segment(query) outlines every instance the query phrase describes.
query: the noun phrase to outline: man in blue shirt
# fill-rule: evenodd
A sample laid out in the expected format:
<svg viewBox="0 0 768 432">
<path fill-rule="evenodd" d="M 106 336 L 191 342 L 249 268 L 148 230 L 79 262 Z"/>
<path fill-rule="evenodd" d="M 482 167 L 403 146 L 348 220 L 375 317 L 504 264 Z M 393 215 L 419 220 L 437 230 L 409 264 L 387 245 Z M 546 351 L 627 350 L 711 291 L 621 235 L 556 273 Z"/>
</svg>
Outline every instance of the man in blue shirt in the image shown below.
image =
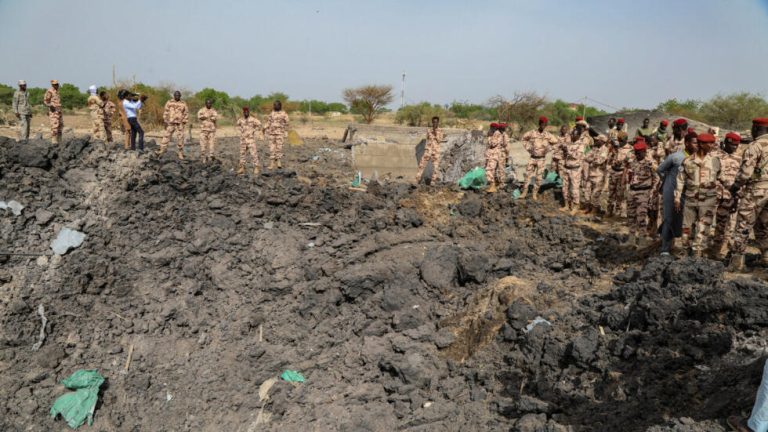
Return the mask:
<svg viewBox="0 0 768 432">
<path fill-rule="evenodd" d="M 130 142 L 131 150 L 136 150 L 136 140 L 137 134 L 139 141 L 139 152 L 143 153 L 144 149 L 144 132 L 138 121 L 138 110 L 140 110 L 143 102 L 147 99 L 147 95 L 134 95 L 125 90 L 121 90 L 122 94 L 122 104 L 125 110 L 127 119 L 130 126 Z M 119 93 L 117 98 L 121 98 L 121 94 Z"/>
</svg>

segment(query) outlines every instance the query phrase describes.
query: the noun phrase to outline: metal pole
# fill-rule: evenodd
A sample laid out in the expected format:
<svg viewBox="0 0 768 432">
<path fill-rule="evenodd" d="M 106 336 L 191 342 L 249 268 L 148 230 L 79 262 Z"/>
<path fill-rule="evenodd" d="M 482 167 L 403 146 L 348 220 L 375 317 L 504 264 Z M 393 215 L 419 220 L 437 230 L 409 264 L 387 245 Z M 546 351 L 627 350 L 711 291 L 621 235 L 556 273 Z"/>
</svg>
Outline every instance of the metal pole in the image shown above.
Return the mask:
<svg viewBox="0 0 768 432">
<path fill-rule="evenodd" d="M 401 103 L 400 107 L 401 109 L 404 107 L 404 103 L 405 85 L 406 74 L 404 71 L 402 74 L 401 94 Z"/>
</svg>

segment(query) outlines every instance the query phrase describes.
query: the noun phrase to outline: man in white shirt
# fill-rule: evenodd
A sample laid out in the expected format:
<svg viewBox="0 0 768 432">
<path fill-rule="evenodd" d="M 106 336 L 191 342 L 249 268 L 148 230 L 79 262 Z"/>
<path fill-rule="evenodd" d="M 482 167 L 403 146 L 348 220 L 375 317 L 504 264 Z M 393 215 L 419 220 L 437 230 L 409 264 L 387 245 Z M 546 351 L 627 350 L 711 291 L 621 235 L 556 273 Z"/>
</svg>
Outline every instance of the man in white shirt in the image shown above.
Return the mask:
<svg viewBox="0 0 768 432">
<path fill-rule="evenodd" d="M 131 150 L 136 150 L 136 140 L 137 134 L 139 141 L 139 152 L 144 153 L 144 132 L 138 121 L 138 110 L 142 108 L 142 103 L 147 99 L 147 95 L 134 95 L 126 92 L 125 98 L 123 99 L 122 104 L 125 110 L 127 119 L 130 126 L 130 146 Z"/>
</svg>

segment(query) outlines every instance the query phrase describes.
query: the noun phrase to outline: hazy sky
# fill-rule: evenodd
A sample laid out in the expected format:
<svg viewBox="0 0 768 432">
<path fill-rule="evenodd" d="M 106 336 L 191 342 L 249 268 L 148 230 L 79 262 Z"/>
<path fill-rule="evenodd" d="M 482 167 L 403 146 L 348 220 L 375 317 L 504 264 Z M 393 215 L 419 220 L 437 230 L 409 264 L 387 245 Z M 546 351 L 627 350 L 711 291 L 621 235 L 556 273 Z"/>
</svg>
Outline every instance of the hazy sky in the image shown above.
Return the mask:
<svg viewBox="0 0 768 432">
<path fill-rule="evenodd" d="M 510 95 L 516 91 L 535 90 L 549 97 L 574 101 L 586 96 L 616 107 L 651 107 L 668 98 L 708 98 L 715 94 L 746 90 L 768 94 L 768 0 L 578 0 L 313 0 L 248 1 L 244 0 L 0 0 L 0 82 L 14 85 L 18 79 L 26 79 L 31 86 L 46 86 L 51 77 L 86 88 L 89 84 L 110 85 L 114 64 L 119 78 L 132 78 L 150 84 L 170 82 L 195 91 L 208 86 L 245 97 L 282 90 L 295 99 L 340 100 L 342 88 L 372 83 L 394 85 L 399 98 L 401 72 L 407 72 L 406 102 L 484 101 L 497 94 Z"/>
</svg>

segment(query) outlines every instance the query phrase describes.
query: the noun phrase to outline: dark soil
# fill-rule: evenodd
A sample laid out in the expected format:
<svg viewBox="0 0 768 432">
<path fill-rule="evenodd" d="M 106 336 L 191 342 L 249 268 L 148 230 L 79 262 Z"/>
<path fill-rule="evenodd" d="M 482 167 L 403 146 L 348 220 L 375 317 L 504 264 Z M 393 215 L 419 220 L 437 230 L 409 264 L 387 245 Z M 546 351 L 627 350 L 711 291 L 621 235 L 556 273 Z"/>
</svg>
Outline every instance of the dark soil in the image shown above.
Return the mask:
<svg viewBox="0 0 768 432">
<path fill-rule="evenodd" d="M 353 173 L 347 149 L 328 141 L 309 142 L 305 147 L 290 147 L 285 170 L 235 177 L 235 140 L 221 140 L 222 161 L 210 164 L 129 154 L 83 138 L 55 146 L 41 140 L 23 144 L 0 138 L 0 200 L 14 199 L 26 206 L 20 216 L 0 212 L 1 252 L 50 254 L 49 244 L 62 226 L 86 232 L 85 244 L 63 256 L 0 255 L 0 383 L 0 430 L 65 430 L 64 423 L 47 416 L 52 402 L 65 391 L 58 382 L 78 369 L 98 369 L 106 378 L 92 431 L 463 431 L 486 430 L 543 431 L 719 431 L 728 415 L 749 411 L 762 372 L 765 328 L 768 323 L 768 286 L 758 278 L 724 278 L 722 264 L 707 260 L 658 258 L 624 249 L 610 225 L 596 227 L 560 213 L 550 190 L 537 202 L 515 202 L 509 194 L 464 193 L 449 185 L 416 188 L 402 183 L 369 184 L 366 192 L 348 189 Z M 259 386 L 290 368 L 308 378 L 303 385 L 277 381 L 261 400 Z M 39 352 L 31 350 L 41 327 L 36 308 L 45 306 L 48 336 Z M 549 321 L 527 329 L 538 316 Z"/>
</svg>

